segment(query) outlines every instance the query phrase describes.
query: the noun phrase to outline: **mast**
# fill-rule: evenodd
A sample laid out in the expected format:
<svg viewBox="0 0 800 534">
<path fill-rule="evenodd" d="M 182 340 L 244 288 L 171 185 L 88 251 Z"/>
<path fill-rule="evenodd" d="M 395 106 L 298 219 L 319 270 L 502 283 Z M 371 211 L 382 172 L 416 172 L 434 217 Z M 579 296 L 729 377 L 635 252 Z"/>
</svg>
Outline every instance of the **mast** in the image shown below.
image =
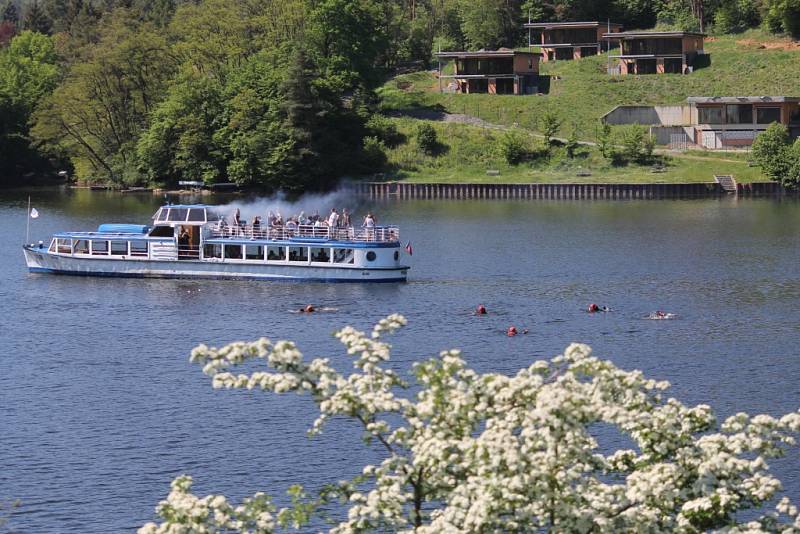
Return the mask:
<svg viewBox="0 0 800 534">
<path fill-rule="evenodd" d="M 29 236 L 31 208 L 31 198 L 32 197 L 28 196 L 28 204 L 26 214 L 26 235 L 25 244 L 27 245 L 29 242 Z"/>
</svg>

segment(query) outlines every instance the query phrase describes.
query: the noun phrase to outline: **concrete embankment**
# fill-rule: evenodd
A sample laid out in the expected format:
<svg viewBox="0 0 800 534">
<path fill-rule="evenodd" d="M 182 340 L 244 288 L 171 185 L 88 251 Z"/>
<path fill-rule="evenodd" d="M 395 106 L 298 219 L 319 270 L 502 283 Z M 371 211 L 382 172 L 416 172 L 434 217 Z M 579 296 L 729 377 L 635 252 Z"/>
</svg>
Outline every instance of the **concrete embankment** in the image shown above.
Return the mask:
<svg viewBox="0 0 800 534">
<path fill-rule="evenodd" d="M 726 195 L 719 183 L 646 184 L 457 184 L 395 182 L 355 182 L 345 185 L 349 190 L 358 195 L 371 199 L 393 199 L 500 200 L 537 200 L 541 199 L 568 200 L 582 199 L 601 200 L 611 200 L 707 198 Z M 784 195 L 786 192 L 780 184 L 772 182 L 737 184 L 737 195 L 748 197 L 772 197 Z"/>
</svg>

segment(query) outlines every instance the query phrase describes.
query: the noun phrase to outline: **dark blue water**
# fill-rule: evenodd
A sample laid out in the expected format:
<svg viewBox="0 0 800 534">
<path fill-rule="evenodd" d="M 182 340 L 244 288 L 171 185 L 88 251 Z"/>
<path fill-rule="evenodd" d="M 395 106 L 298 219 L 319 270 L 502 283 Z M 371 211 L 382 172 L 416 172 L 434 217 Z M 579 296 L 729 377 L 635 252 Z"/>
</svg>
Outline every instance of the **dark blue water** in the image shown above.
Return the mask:
<svg viewBox="0 0 800 534">
<path fill-rule="evenodd" d="M 198 493 L 220 492 L 237 499 L 261 489 L 278 497 L 295 481 L 312 487 L 353 476 L 377 454 L 362 447 L 358 427 L 334 421 L 323 435 L 310 440 L 305 435 L 317 412 L 307 397 L 211 390 L 209 379 L 187 360 L 190 349 L 201 342 L 215 345 L 263 336 L 296 340 L 307 357 L 328 356 L 343 370 L 350 365 L 331 333 L 348 323 L 364 329 L 391 312 L 405 313 L 410 325 L 394 338 L 394 365 L 407 372 L 411 363 L 451 347 L 462 347 L 469 362 L 480 371 L 513 372 L 534 360 L 555 355 L 571 341 L 584 341 L 618 364 L 673 383 L 672 395 L 687 403 L 709 403 L 721 417 L 740 411 L 780 414 L 800 408 L 800 202 L 731 200 L 615 202 L 410 202 L 373 206 L 382 222 L 396 222 L 415 248 L 409 282 L 401 285 L 292 284 L 257 282 L 98 279 L 27 274 L 19 245 L 24 240 L 26 193 L 1 193 L 0 220 L 3 229 L 0 274 L 0 502 L 23 501 L 6 526 L 14 532 L 128 532 L 153 518 L 153 507 L 166 495 L 172 477 L 184 472 L 194 476 Z M 102 222 L 146 222 L 161 199 L 82 192 L 72 194 L 33 192 L 41 217 L 33 222 L 31 239 L 46 239 L 52 231 L 90 229 Z M 791 498 L 800 499 L 800 451 L 771 463 Z M 288 312 L 308 303 L 339 308 L 338 312 L 308 315 Z M 678 314 L 674 321 L 647 321 L 642 316 L 658 308 Z M 589 315 L 582 310 L 590 302 L 611 306 L 614 313 Z M 502 332 L 511 324 L 531 332 L 509 339 Z M 473 317 L 470 311 L 481 302 L 489 308 L 489 317 Z"/>
</svg>

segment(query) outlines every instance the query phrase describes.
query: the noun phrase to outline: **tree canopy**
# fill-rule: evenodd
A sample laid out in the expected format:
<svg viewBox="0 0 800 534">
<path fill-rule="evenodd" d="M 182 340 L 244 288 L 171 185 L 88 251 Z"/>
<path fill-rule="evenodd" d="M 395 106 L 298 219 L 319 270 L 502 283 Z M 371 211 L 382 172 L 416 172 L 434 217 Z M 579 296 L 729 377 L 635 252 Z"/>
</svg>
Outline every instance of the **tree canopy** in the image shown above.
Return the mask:
<svg viewBox="0 0 800 534">
<path fill-rule="evenodd" d="M 181 179 L 236 183 L 250 187 L 295 190 L 332 187 L 341 176 L 380 171 L 382 147 L 365 126 L 377 109 L 374 91 L 393 68 L 427 68 L 435 50 L 513 47 L 527 43 L 523 21 L 614 20 L 630 29 L 652 27 L 732 32 L 763 24 L 773 31 L 798 35 L 798 0 L 602 0 L 145 0 L 9 0 L 0 5 L 0 62 L 13 61 L 35 32 L 53 46 L 46 60 L 32 59 L 47 69 L 30 68 L 25 82 L 9 81 L 13 75 L 1 72 L 0 105 L 4 111 L 2 133 L 4 146 L 14 146 L 14 158 L 0 169 L 0 180 L 18 177 L 48 162 L 69 162 L 77 179 L 110 183 L 170 185 Z"/>
<path fill-rule="evenodd" d="M 320 414 L 310 429 L 312 434 L 321 434 L 329 418 L 346 417 L 363 426 L 365 443 L 377 442 L 384 451 L 379 465 L 365 465 L 356 480 L 331 485 L 316 499 L 295 485 L 289 490 L 295 505 L 277 511 L 267 494 L 259 493 L 235 506 L 222 495 L 199 497 L 191 493 L 191 477 L 177 477 L 168 498 L 157 506 L 160 523 L 147 523 L 139 534 L 165 533 L 187 528 L 197 532 L 226 530 L 268 533 L 305 524 L 320 504 L 338 496 L 347 503 L 346 517 L 334 524 L 330 532 L 528 532 L 546 530 L 569 532 L 695 532 L 711 530 L 775 532 L 800 528 L 799 510 L 784 497 L 779 499 L 781 484 L 769 471 L 767 459 L 782 455 L 800 429 L 800 411 L 779 417 L 738 413 L 719 424 L 709 405 L 687 406 L 666 394 L 669 383 L 648 378 L 638 371 L 626 371 L 593 355 L 588 345 L 572 344 L 562 354 L 547 361 L 537 361 L 513 375 L 474 372 L 460 352 L 453 349 L 414 366 L 414 388 L 389 365 L 391 349 L 384 337 L 407 323 L 402 316 L 392 315 L 380 321 L 369 334 L 347 327 L 335 333 L 353 362 L 354 371 L 346 375 L 333 368 L 328 357 L 307 361 L 291 341 L 236 342 L 218 349 L 202 345 L 192 350 L 191 361 L 201 365 L 215 388 L 257 389 L 270 392 L 307 394 L 318 406 Z M 618 451 L 604 444 L 612 430 L 632 445 Z M 265 368 L 248 373 L 235 368 L 260 362 Z M 741 521 L 738 512 L 751 509 L 750 520 Z"/>
</svg>

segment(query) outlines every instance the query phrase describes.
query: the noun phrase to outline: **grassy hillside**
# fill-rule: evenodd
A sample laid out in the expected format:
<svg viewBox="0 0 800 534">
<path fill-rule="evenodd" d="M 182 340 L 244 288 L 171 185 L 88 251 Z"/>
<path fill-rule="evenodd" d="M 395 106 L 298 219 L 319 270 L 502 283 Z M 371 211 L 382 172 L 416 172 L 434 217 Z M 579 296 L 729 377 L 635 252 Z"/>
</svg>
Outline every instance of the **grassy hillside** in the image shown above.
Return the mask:
<svg viewBox="0 0 800 534">
<path fill-rule="evenodd" d="M 421 121 L 409 118 L 394 118 L 393 122 L 405 141 L 387 151 L 390 169 L 384 179 L 420 182 L 465 183 L 634 183 L 705 182 L 713 181 L 713 174 L 734 174 L 739 182 L 764 181 L 759 169 L 748 166 L 746 158 L 740 154 L 708 154 L 701 152 L 690 152 L 681 157 L 663 156 L 657 158 L 658 166 L 663 168 L 663 172 L 653 172 L 653 165 L 640 166 L 635 164 L 616 167 L 603 157 L 595 147 L 583 146 L 578 149 L 574 158 L 568 158 L 563 147 L 553 149 L 551 156 L 515 165 L 508 165 L 500 153 L 499 143 L 505 132 L 464 124 L 435 121 L 426 121 L 436 129 L 441 148 L 436 156 L 426 155 L 415 144 L 415 131 Z M 528 150 L 535 151 L 542 149 L 542 141 L 530 134 L 527 138 Z M 488 176 L 486 170 L 499 170 L 499 176 Z"/>
<path fill-rule="evenodd" d="M 607 56 L 599 56 L 578 60 L 542 64 L 541 75 L 551 76 L 549 93 L 541 96 L 473 95 L 444 95 L 438 93 L 438 84 L 432 72 L 419 72 L 398 77 L 388 82 L 380 91 L 383 108 L 389 110 L 422 107 L 434 107 L 453 113 L 463 113 L 480 117 L 488 121 L 505 124 L 518 123 L 521 127 L 536 129 L 538 119 L 545 110 L 555 110 L 563 119 L 562 134 L 566 135 L 577 124 L 582 139 L 594 139 L 599 118 L 618 104 L 681 104 L 689 96 L 746 95 L 800 95 L 800 43 L 783 40 L 754 29 L 741 34 L 710 38 L 704 48 L 710 56 L 710 65 L 689 75 L 674 74 L 635 76 L 610 76 L 606 74 Z"/>
</svg>

